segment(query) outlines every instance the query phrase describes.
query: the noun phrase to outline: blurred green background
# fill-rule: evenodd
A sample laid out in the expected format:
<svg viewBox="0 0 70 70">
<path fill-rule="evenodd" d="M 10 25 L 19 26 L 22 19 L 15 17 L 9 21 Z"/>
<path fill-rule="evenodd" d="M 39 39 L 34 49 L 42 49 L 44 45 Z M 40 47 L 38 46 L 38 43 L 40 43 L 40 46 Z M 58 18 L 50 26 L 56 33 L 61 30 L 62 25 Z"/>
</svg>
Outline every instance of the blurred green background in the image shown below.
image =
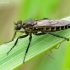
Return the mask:
<svg viewBox="0 0 70 70">
<path fill-rule="evenodd" d="M 66 17 L 70 15 L 70 0 L 14 0 L 16 1 L 12 0 L 0 0 L 0 44 L 4 44 L 3 43 L 8 41 L 11 40 L 12 37 L 14 32 L 14 26 L 13 21 L 18 22 L 16 21 L 21 20 L 23 21 L 29 19 L 41 19 L 46 17 L 50 19 L 60 19 Z M 64 41 L 66 42 L 62 43 L 60 48 L 56 50 L 52 50 L 54 51 L 51 53 L 49 51 L 49 55 L 50 55 L 48 58 L 47 54 L 43 54 L 33 59 L 29 62 L 27 62 L 23 67 L 23 65 L 16 68 L 13 70 L 70 70 L 70 58 L 69 53 L 70 53 L 69 51 L 70 47 L 69 49 L 70 44 L 69 44 L 70 42 L 68 42 Z M 51 56 L 57 60 L 53 60 L 50 56 Z M 64 59 L 61 58 L 64 57 Z M 17 36 L 19 35 L 18 33 Z"/>
</svg>

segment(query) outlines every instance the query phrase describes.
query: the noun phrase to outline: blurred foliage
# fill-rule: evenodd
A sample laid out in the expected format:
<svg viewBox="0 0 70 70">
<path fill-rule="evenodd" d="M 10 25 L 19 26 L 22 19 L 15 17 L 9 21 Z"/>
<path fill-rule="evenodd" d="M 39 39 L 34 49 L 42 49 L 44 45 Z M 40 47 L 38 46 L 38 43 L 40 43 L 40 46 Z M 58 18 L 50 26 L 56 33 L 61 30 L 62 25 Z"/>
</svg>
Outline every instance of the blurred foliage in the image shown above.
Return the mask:
<svg viewBox="0 0 70 70">
<path fill-rule="evenodd" d="M 70 15 L 70 0 L 17 0 L 13 1 L 15 0 L 11 0 L 7 1 L 10 3 L 6 3 L 6 1 L 7 0 L 0 0 L 0 44 L 2 44 L 4 42 L 9 41 L 12 37 L 14 32 L 14 28 L 13 21 L 17 22 L 19 20 L 24 20 L 22 21 L 29 19 L 41 19 L 45 17 L 49 18 L 50 19 L 59 19 L 67 16 Z M 55 58 L 56 59 L 58 58 L 59 59 L 58 62 L 57 62 L 53 60 L 51 59 L 50 61 L 46 56 L 48 55 L 44 56 L 44 55 L 37 57 L 37 60 L 32 60 L 34 61 L 28 62 L 28 63 L 24 65 L 24 67 L 19 68 L 16 70 L 21 70 L 21 68 L 24 68 L 24 70 L 29 70 L 28 68 L 30 68 L 30 70 L 34 70 L 34 69 L 37 70 L 57 70 L 55 69 L 62 70 L 67 70 L 67 69 L 69 70 L 70 66 L 70 65 L 69 61 L 70 62 L 69 58 L 70 60 L 69 52 L 70 54 L 69 50 L 69 46 L 70 46 L 69 42 L 65 42 L 64 44 L 63 42 L 63 45 L 62 44 L 60 49 L 62 50 L 60 50 L 56 53 L 57 52 L 55 52 L 57 56 Z M 62 55 L 61 56 L 59 55 L 58 57 L 57 53 L 60 54 L 63 54 L 65 59 L 64 60 L 64 61 L 61 66 L 62 67 L 64 68 L 59 69 L 60 65 L 59 67 L 60 63 L 58 63 L 62 61 L 61 60 L 60 57 L 61 59 Z M 61 51 L 64 50 L 66 51 L 62 53 Z M 44 58 L 39 61 L 40 57 L 42 58 Z M 5 2 L 5 3 L 2 4 L 1 2 Z M 40 62 L 40 61 L 42 61 L 42 65 Z M 47 68 L 49 69 L 45 69 L 45 67 Z M 57 63 L 55 65 L 55 62 Z M 57 64 L 59 65 L 56 66 L 56 65 Z M 56 55 L 53 55 L 54 58 L 54 56 Z M 66 45 L 67 45 L 66 47 L 65 45 Z M 63 47 L 62 49 L 62 45 Z M 64 45 L 65 47 L 64 49 Z"/>
</svg>

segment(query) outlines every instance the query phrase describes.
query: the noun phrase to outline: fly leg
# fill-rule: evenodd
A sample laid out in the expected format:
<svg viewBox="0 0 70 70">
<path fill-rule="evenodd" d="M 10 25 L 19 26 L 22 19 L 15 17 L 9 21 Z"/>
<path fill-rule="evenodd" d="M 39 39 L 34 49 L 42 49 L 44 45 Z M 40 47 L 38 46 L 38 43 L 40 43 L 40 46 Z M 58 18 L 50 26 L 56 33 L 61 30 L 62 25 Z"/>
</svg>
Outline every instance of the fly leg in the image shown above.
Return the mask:
<svg viewBox="0 0 70 70">
<path fill-rule="evenodd" d="M 50 32 L 46 32 L 49 34 L 57 37 L 62 38 L 68 41 L 69 41 L 69 39 L 65 37 L 52 33 Z M 34 35 L 43 35 L 47 33 L 45 33 L 37 33 Z"/>
<path fill-rule="evenodd" d="M 37 33 L 34 35 L 38 35 L 37 36 L 39 35 L 43 35 L 47 33 Z M 48 54 L 47 55 L 55 60 L 55 58 L 54 58 Z M 52 53 L 52 50 L 49 51 Z"/>
<path fill-rule="evenodd" d="M 55 60 L 55 58 L 51 56 L 49 56 L 51 55 L 47 53 L 48 56 Z M 51 51 L 50 50 L 50 52 L 51 52 Z"/>
<path fill-rule="evenodd" d="M 11 40 L 7 42 L 4 43 L 8 43 L 14 40 L 15 37 L 17 32 L 18 32 L 24 33 L 25 32 L 21 30 L 17 30 L 17 31 L 16 30 L 13 36 L 12 40 Z"/>
<path fill-rule="evenodd" d="M 13 41 L 16 35 L 17 31 L 16 30 L 13 36 L 12 40 L 11 40 L 7 42 L 4 43 L 8 43 L 12 41 Z"/>
<path fill-rule="evenodd" d="M 57 37 L 62 38 L 68 41 L 69 41 L 69 39 L 65 37 L 58 35 L 50 32 L 46 32 L 49 34 Z"/>
<path fill-rule="evenodd" d="M 60 45 L 61 47 L 61 42 L 58 46 L 57 44 L 57 48 L 56 46 L 55 49 L 59 49 Z"/>
<path fill-rule="evenodd" d="M 62 38 L 68 41 L 69 41 L 69 39 L 65 37 L 59 35 L 49 32 L 47 33 L 57 37 Z M 58 47 L 54 48 L 57 49 L 60 47 L 61 43 L 60 43 Z"/>
<path fill-rule="evenodd" d="M 57 37 L 62 38 L 68 41 L 69 41 L 69 39 L 65 37 L 55 34 L 50 32 L 45 32 L 47 33 L 37 33 L 34 35 L 43 35 L 48 33 L 49 34 Z M 56 48 L 57 50 L 59 48 L 61 44 Z"/>
<path fill-rule="evenodd" d="M 16 40 L 13 46 L 7 53 L 7 56 L 11 50 L 15 47 L 18 41 L 18 39 L 20 39 L 28 36 L 28 34 L 20 36 L 16 39 Z"/>
<path fill-rule="evenodd" d="M 25 61 L 26 55 L 29 49 L 32 38 L 32 34 L 30 34 L 28 46 L 27 47 L 24 55 L 23 64 Z"/>
</svg>

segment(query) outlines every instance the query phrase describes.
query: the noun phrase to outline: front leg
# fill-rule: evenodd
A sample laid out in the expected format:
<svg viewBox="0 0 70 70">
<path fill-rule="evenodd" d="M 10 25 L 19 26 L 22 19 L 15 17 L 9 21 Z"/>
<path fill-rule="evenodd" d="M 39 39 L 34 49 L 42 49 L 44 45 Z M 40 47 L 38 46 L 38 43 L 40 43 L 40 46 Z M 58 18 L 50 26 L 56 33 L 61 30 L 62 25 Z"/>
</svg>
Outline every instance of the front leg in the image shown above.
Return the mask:
<svg viewBox="0 0 70 70">
<path fill-rule="evenodd" d="M 12 40 L 11 40 L 7 42 L 4 43 L 8 43 L 12 41 L 13 41 L 16 35 L 17 31 L 16 30 L 13 36 Z"/>
<path fill-rule="evenodd" d="M 18 31 L 19 32 L 24 33 L 24 31 L 22 30 L 19 30 L 15 31 L 15 32 L 13 36 L 12 40 L 11 40 L 7 42 L 4 43 L 7 43 L 12 42 L 14 39 Z"/>
<path fill-rule="evenodd" d="M 13 46 L 7 53 L 7 56 L 11 50 L 15 47 L 18 41 L 18 39 L 20 39 L 28 36 L 28 34 L 20 36 L 16 39 L 16 40 Z"/>
</svg>

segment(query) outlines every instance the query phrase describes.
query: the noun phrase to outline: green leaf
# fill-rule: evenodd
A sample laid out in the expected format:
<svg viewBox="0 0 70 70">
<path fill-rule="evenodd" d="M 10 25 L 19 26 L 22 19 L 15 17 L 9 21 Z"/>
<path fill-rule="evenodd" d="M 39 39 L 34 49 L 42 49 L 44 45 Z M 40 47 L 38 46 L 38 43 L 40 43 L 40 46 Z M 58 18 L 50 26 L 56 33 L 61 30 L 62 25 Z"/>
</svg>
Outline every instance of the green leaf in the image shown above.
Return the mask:
<svg viewBox="0 0 70 70">
<path fill-rule="evenodd" d="M 16 39 L 13 41 L 9 43 L 1 45 L 0 48 L 0 70 L 11 70 L 16 67 L 23 63 L 23 60 L 24 54 L 28 44 L 29 36 L 25 38 L 19 40 L 18 43 L 9 54 L 8 57 L 6 54 L 14 44 Z M 55 46 L 63 42 L 64 40 L 65 42 L 65 40 L 51 35 L 47 34 L 46 35 L 38 36 L 33 35 L 31 44 L 28 52 L 25 60 L 25 63 L 30 60 L 34 58 L 35 57 L 36 57 L 45 52 L 49 51 L 54 48 L 57 47 Z M 68 38 L 70 37 L 70 29 L 67 29 L 65 30 L 58 31 L 53 33 L 55 33 L 59 35 L 64 36 Z M 65 18 L 63 19 L 69 21 L 70 19 L 70 17 Z"/>
</svg>

